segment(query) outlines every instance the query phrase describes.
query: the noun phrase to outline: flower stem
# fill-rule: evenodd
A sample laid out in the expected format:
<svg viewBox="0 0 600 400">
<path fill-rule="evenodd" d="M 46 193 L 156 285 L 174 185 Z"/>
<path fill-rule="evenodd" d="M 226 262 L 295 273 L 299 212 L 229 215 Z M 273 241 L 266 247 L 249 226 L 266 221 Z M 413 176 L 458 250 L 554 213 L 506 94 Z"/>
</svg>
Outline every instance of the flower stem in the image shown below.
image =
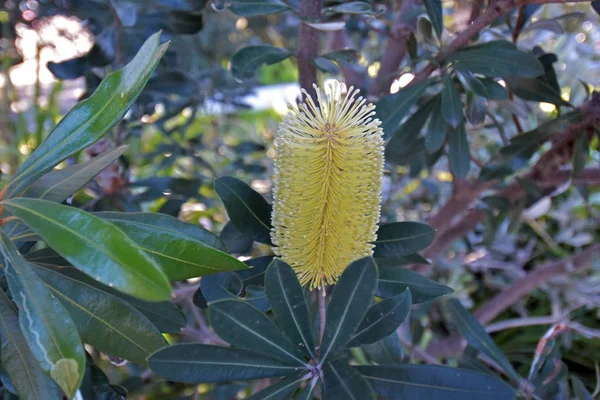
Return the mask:
<svg viewBox="0 0 600 400">
<path fill-rule="evenodd" d="M 323 337 L 325 328 L 326 320 L 326 287 L 323 287 L 319 293 L 317 293 L 318 302 L 319 322 L 320 322 L 319 327 L 319 349 L 323 342 Z"/>
</svg>

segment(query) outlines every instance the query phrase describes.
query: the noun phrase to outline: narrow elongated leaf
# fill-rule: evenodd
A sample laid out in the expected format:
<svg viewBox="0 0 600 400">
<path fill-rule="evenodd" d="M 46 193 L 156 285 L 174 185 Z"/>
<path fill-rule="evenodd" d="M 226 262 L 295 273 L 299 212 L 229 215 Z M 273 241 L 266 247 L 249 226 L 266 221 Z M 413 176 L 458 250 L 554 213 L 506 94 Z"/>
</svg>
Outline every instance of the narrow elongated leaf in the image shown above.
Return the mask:
<svg viewBox="0 0 600 400">
<path fill-rule="evenodd" d="M 212 327 L 220 337 L 232 345 L 237 347 L 262 353 L 291 364 L 305 365 L 302 352 L 288 340 L 264 314 L 249 304 L 236 300 L 222 300 L 211 304 L 209 310 L 209 317 Z"/>
<path fill-rule="evenodd" d="M 385 338 L 369 345 L 365 345 L 360 348 L 374 361 L 379 364 L 399 364 L 403 362 L 404 353 L 403 348 L 397 333 L 395 332 Z"/>
<path fill-rule="evenodd" d="M 19 323 L 23 334 L 34 356 L 41 367 L 61 388 L 69 399 L 73 397 L 83 378 L 85 366 L 85 354 L 74 324 L 68 313 L 62 306 L 51 294 L 29 264 L 22 257 L 4 232 L 0 230 L 0 248 L 3 258 L 4 271 L 13 298 L 20 310 L 19 315 Z"/>
<path fill-rule="evenodd" d="M 428 247 L 433 241 L 435 234 L 435 230 L 427 224 L 409 221 L 385 224 L 381 225 L 377 233 L 377 239 L 375 242 L 374 257 L 400 257 L 410 255 Z"/>
<path fill-rule="evenodd" d="M 342 274 L 334 288 L 330 302 L 327 308 L 327 319 L 324 331 L 321 349 L 321 364 L 328 358 L 333 356 L 338 352 L 345 348 L 352 338 L 355 332 L 366 313 L 373 296 L 377 283 L 377 267 L 372 257 L 365 257 L 350 264 Z"/>
<path fill-rule="evenodd" d="M 577 400 L 593 400 L 591 395 L 581 380 L 577 377 L 573 375 L 571 375 L 571 381 L 573 388 L 573 390 Z"/>
<path fill-rule="evenodd" d="M 446 140 L 447 132 L 447 125 L 442 112 L 442 103 L 440 97 L 435 103 L 434 107 L 431 113 L 431 118 L 424 135 L 425 139 L 425 146 L 428 152 L 432 154 L 436 152 L 442 148 Z"/>
<path fill-rule="evenodd" d="M 245 183 L 233 177 L 223 177 L 215 180 L 215 188 L 225 207 L 231 221 L 240 232 L 258 242 L 272 245 L 270 236 L 271 226 L 271 206 L 266 202 L 262 196 Z"/>
<path fill-rule="evenodd" d="M 234 0 L 229 3 L 229 10 L 235 14 L 246 17 L 259 15 L 263 15 L 281 12 L 284 11 L 289 10 L 289 7 L 284 3 L 278 0 Z"/>
<path fill-rule="evenodd" d="M 510 90 L 517 96 L 525 100 L 539 102 L 545 102 L 554 104 L 558 106 L 571 106 L 571 104 L 563 99 L 560 94 L 551 85 L 540 79 L 514 78 L 504 78 Z"/>
<path fill-rule="evenodd" d="M 305 386 L 305 388 L 300 391 L 294 398 L 296 400 L 313 400 L 313 394 L 314 388 L 317 385 L 313 386 L 309 384 Z"/>
<path fill-rule="evenodd" d="M 446 74 L 444 78 L 444 83 L 441 100 L 441 109 L 444 120 L 452 127 L 456 128 L 463 119 L 463 108 L 459 94 L 450 75 Z"/>
<path fill-rule="evenodd" d="M 247 400 L 286 400 L 290 399 L 292 394 L 296 391 L 300 384 L 304 379 L 301 375 L 300 377 L 295 376 L 291 376 L 281 380 L 277 383 L 268 387 L 253 395 L 247 398 Z"/>
<path fill-rule="evenodd" d="M 480 80 L 485 87 L 487 94 L 485 97 L 492 100 L 502 100 L 508 98 L 508 91 L 500 84 L 491 78 L 485 78 Z"/>
<path fill-rule="evenodd" d="M 453 174 L 459 179 L 464 179 L 467 175 L 470 169 L 470 161 L 471 163 L 469 145 L 464 124 L 460 123 L 453 132 L 450 133 L 448 153 L 450 160 L 450 164 Z"/>
<path fill-rule="evenodd" d="M 429 301 L 438 297 L 443 296 L 454 291 L 450 288 L 440 284 L 411 270 L 403 268 L 381 268 L 379 272 L 378 290 L 377 294 L 383 297 L 395 296 L 404 292 L 407 288 L 410 289 L 413 304 Z"/>
<path fill-rule="evenodd" d="M 1 362 L 2 368 L 8 375 L 16 393 L 23 400 L 62 400 L 62 394 L 58 386 L 39 367 L 20 329 L 17 313 L 10 300 L 4 291 L 0 290 L 0 316 Z"/>
<path fill-rule="evenodd" d="M 111 221 L 128 221 L 146 225 L 150 225 L 154 227 L 159 227 L 166 231 L 173 232 L 188 236 L 193 239 L 203 243 L 218 250 L 226 251 L 224 244 L 216 235 L 197 224 L 186 223 L 174 217 L 165 214 L 153 213 L 132 213 L 110 212 L 98 212 L 93 214 Z"/>
<path fill-rule="evenodd" d="M 437 34 L 438 38 L 441 38 L 443 29 L 443 12 L 441 0 L 424 0 L 423 2 L 425 6 L 428 15 Z"/>
<path fill-rule="evenodd" d="M 157 214 L 137 214 L 135 218 L 129 219 L 126 213 L 100 213 L 99 215 L 120 229 L 142 250 L 159 265 L 167 277 L 172 281 L 182 280 L 220 272 L 248 268 L 245 264 L 233 257 L 221 251 L 207 245 L 185 234 L 161 224 L 166 219 L 171 222 L 172 217 L 165 216 L 154 218 Z M 111 217 L 115 214 L 120 214 L 116 220 Z"/>
<path fill-rule="evenodd" d="M 465 337 L 470 346 L 485 354 L 498 364 L 515 382 L 519 382 L 520 378 L 506 357 L 496 345 L 485 329 L 472 314 L 467 311 L 457 299 L 450 299 L 446 304 L 446 308 L 450 315 L 451 319 L 456 325 L 461 334 Z"/>
<path fill-rule="evenodd" d="M 308 356 L 314 358 L 314 345 L 309 314 L 302 288 L 293 269 L 287 264 L 280 260 L 274 260 L 268 268 L 265 278 L 265 284 L 269 300 L 272 308 L 279 322 L 280 326 L 293 343 Z"/>
<path fill-rule="evenodd" d="M 168 344 L 161 334 L 143 314 L 122 300 L 90 285 L 49 269 L 38 267 L 35 271 L 42 279 L 46 285 L 70 314 L 80 334 L 82 341 L 94 347 L 103 352 L 141 364 L 145 364 L 146 357 Z"/>
<path fill-rule="evenodd" d="M 430 262 L 418 253 L 414 253 L 406 256 L 400 257 L 396 257 L 374 258 L 379 268 L 389 268 L 398 267 L 410 264 L 430 264 Z"/>
<path fill-rule="evenodd" d="M 325 398 L 329 400 L 365 400 L 374 399 L 373 393 L 368 383 L 353 367 L 349 366 L 343 361 L 335 361 L 325 365 L 324 370 L 325 394 Z"/>
<path fill-rule="evenodd" d="M 324 9 L 325 12 L 336 13 L 354 14 L 367 15 L 371 15 L 376 13 L 372 10 L 372 7 L 370 3 L 360 1 L 352 1 L 335 5 L 337 6 L 328 7 Z"/>
<path fill-rule="evenodd" d="M 412 106 L 416 103 L 426 90 L 433 82 L 433 80 L 428 80 L 421 83 L 407 86 L 394 94 L 386 96 L 379 101 L 376 105 L 376 116 L 382 123 L 383 131 L 392 133 L 397 130 Z"/>
<path fill-rule="evenodd" d="M 270 45 L 256 45 L 254 46 L 247 46 L 237 51 L 230 59 L 231 71 L 232 76 L 239 80 L 244 80 L 252 78 L 260 66 L 265 65 L 269 65 L 277 63 L 284 60 L 292 55 L 288 50 Z"/>
<path fill-rule="evenodd" d="M 122 69 L 107 76 L 91 96 L 77 105 L 61 120 L 48 137 L 29 157 L 21 166 L 8 185 L 7 198 L 13 197 L 69 156 L 85 148 L 98 140 L 120 120 L 138 97 L 167 48 L 169 43 L 160 45 L 160 33 L 156 33 L 147 39 L 131 62 Z"/>
<path fill-rule="evenodd" d="M 128 146 L 121 146 L 108 152 L 83 163 L 70 166 L 60 170 L 56 170 L 49 172 L 27 187 L 22 196 L 43 199 L 59 203 L 64 201 L 84 186 L 125 152 Z"/>
<path fill-rule="evenodd" d="M 411 150 L 413 149 L 423 127 L 427 121 L 433 109 L 434 101 L 429 101 L 421 107 L 409 118 L 403 123 L 397 132 L 384 132 L 384 140 L 389 135 L 393 135 L 386 146 L 385 151 L 385 160 L 399 164 L 404 164 L 414 155 Z"/>
<path fill-rule="evenodd" d="M 589 157 L 590 147 L 588 137 L 586 132 L 582 132 L 577 138 L 575 143 L 573 156 L 572 160 L 573 170 L 572 175 L 576 176 L 583 171 L 587 162 Z"/>
<path fill-rule="evenodd" d="M 96 216 L 77 209 L 43 200 L 20 198 L 2 202 L 3 207 L 16 216 L 38 234 L 58 253 L 65 258 L 74 266 L 99 281 L 140 299 L 152 301 L 166 300 L 170 298 L 171 288 L 167 279 L 158 266 L 137 247 L 120 229 Z"/>
<path fill-rule="evenodd" d="M 534 78 L 543 74 L 544 70 L 542 65 L 535 56 L 531 53 L 519 51 L 512 43 L 505 41 L 492 41 L 453 52 L 446 57 L 447 61 L 451 62 L 455 69 L 462 71 L 468 71 L 490 77 L 513 77 Z"/>
<path fill-rule="evenodd" d="M 292 366 L 277 359 L 246 350 L 199 344 L 177 344 L 158 351 L 148 358 L 150 367 L 157 375 L 170 381 L 190 383 L 217 382 L 226 382 L 236 380 L 248 380 L 297 374 L 302 371 L 302 367 Z"/>
<path fill-rule="evenodd" d="M 437 400 L 441 399 L 448 400 L 512 400 L 516 398 L 516 393 L 512 388 L 500 380 L 487 374 L 454 368 L 430 365 L 404 365 L 359 366 L 355 367 L 370 384 L 374 391 L 391 400 L 417 399 L 422 400 Z"/>
<path fill-rule="evenodd" d="M 374 343 L 394 333 L 408 315 L 412 304 L 411 299 L 410 290 L 408 289 L 401 294 L 384 300 L 374 305 L 369 308 L 365 317 L 359 326 L 353 338 L 347 347 L 356 347 L 362 345 Z"/>
</svg>

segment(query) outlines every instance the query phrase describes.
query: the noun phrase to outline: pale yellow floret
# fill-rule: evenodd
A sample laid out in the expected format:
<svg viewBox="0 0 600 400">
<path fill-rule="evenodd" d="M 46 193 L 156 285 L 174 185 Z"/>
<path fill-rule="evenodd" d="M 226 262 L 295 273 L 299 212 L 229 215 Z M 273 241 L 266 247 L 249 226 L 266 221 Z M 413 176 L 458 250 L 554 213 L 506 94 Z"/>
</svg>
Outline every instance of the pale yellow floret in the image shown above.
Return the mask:
<svg viewBox="0 0 600 400">
<path fill-rule="evenodd" d="M 310 284 L 311 289 L 333 284 L 349 263 L 359 258 L 372 254 L 379 218 L 384 160 L 382 131 L 379 120 L 374 118 L 374 106 L 361 97 L 356 98 L 359 91 L 351 88 L 343 95 L 344 85 L 336 81 L 327 87 L 324 94 L 315 86 L 318 104 L 303 90 L 307 102 L 293 107 L 280 124 L 275 142 L 273 222 L 272 239 L 275 253 L 295 269 L 302 284 Z"/>
</svg>

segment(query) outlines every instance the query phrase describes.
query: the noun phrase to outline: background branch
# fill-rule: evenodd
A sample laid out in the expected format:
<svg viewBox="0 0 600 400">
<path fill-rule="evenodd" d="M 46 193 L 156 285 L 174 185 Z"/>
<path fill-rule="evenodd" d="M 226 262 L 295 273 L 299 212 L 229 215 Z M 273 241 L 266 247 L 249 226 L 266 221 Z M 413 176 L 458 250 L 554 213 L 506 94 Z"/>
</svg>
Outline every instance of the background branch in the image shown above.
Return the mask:
<svg viewBox="0 0 600 400">
<path fill-rule="evenodd" d="M 317 83 L 317 70 L 311 61 L 318 55 L 319 31 L 306 24 L 301 21 L 298 34 L 297 54 L 299 78 L 300 86 L 306 90 L 312 97 L 317 97 L 312 85 Z M 321 0 L 301 0 L 300 7 L 300 16 L 303 21 L 316 21 L 320 18 L 321 12 Z"/>
</svg>

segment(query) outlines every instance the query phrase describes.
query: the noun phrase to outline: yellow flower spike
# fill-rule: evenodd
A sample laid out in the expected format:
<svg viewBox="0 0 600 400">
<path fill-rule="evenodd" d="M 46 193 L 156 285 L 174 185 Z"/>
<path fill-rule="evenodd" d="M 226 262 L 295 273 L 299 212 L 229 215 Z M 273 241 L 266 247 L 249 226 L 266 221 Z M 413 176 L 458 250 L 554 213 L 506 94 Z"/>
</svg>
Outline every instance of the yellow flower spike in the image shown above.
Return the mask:
<svg viewBox="0 0 600 400">
<path fill-rule="evenodd" d="M 374 106 L 361 97 L 356 98 L 359 92 L 352 87 L 343 95 L 344 84 L 336 81 L 327 87 L 323 94 L 315 84 L 318 105 L 303 89 L 306 102 L 290 108 L 280 125 L 275 139 L 273 227 L 271 234 L 275 253 L 294 268 L 302 285 L 309 284 L 312 289 L 334 284 L 347 265 L 355 260 L 372 254 L 379 219 L 384 161 L 381 122 L 375 118 Z"/>
</svg>

